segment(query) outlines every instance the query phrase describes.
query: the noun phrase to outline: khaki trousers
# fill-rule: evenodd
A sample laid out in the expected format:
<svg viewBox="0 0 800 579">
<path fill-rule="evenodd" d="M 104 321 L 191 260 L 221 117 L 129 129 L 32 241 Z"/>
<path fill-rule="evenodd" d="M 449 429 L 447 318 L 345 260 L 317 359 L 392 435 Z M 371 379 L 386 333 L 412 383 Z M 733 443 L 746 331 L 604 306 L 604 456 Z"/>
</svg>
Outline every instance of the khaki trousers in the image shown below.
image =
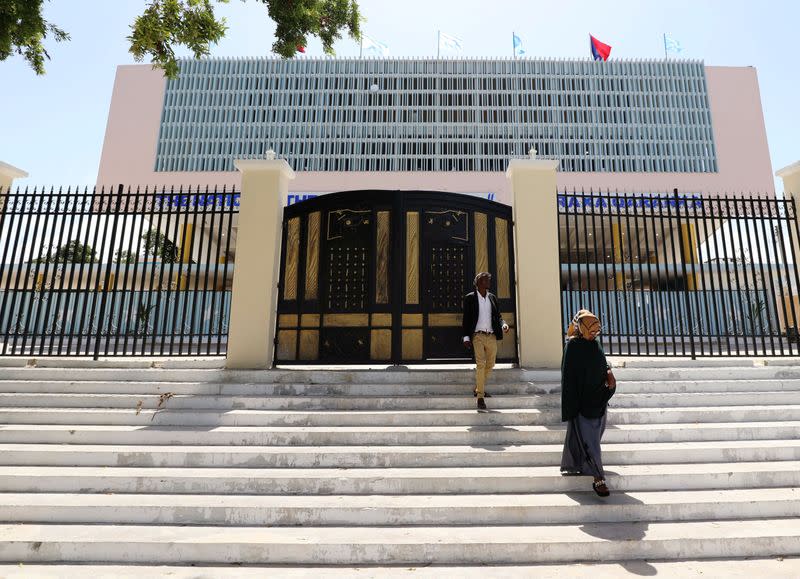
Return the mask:
<svg viewBox="0 0 800 579">
<path fill-rule="evenodd" d="M 483 398 L 485 393 L 485 384 L 495 364 L 497 351 L 497 338 L 492 334 L 475 333 L 472 337 L 472 342 L 476 364 L 476 387 L 477 397 Z"/>
</svg>

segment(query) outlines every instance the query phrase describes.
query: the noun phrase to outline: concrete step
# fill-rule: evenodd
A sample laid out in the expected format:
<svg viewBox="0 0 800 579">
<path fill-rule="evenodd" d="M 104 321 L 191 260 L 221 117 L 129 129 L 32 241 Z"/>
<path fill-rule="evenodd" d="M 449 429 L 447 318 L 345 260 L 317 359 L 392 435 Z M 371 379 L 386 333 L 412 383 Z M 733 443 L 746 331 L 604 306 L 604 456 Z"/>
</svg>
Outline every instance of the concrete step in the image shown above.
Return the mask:
<svg viewBox="0 0 800 579">
<path fill-rule="evenodd" d="M 0 466 L 0 492 L 127 493 L 292 495 L 450 494 L 513 493 L 569 493 L 585 491 L 590 487 L 588 477 L 563 477 L 555 466 L 527 467 L 356 468 L 351 469 L 299 468 L 203 468 L 39 466 Z M 606 465 L 606 477 L 614 491 L 707 490 L 788 487 L 800 487 L 800 462 L 796 461 L 687 464 Z"/>
<path fill-rule="evenodd" d="M 441 564 L 445 565 L 512 564 L 654 559 L 788 556 L 800 554 L 800 527 L 794 518 L 733 521 L 594 523 L 579 525 L 440 527 L 292 527 L 288 528 L 113 525 L 57 525 L 20 524 L 0 526 L 0 561 L 7 563 L 24 561 L 28 563 L 65 562 L 176 564 L 191 561 L 197 564 L 306 564 L 311 561 L 318 565 L 398 565 Z"/>
<path fill-rule="evenodd" d="M 303 370 L 235 371 L 210 368 L 158 368 L 148 369 L 126 368 L 104 368 L 12 367 L 3 369 L 3 379 L 13 381 L 41 380 L 56 381 L 100 381 L 123 382 L 133 381 L 156 382 L 185 382 L 255 384 L 457 384 L 471 384 L 474 379 L 474 370 L 450 370 L 446 366 L 436 370 L 356 370 L 352 369 L 342 370 L 319 369 Z M 776 365 L 739 367 L 728 365 L 723 367 L 691 366 L 680 367 L 665 359 L 659 368 L 615 368 L 615 375 L 623 381 L 749 380 L 770 379 L 785 380 L 800 379 L 800 365 Z M 496 383 L 542 382 L 555 383 L 560 382 L 560 370 L 496 369 L 491 379 Z"/>
<path fill-rule="evenodd" d="M 177 395 L 97 394 L 36 394 L 0 393 L 0 407 L 55 408 L 86 408 L 145 409 L 168 408 L 172 410 L 364 410 L 418 410 L 475 409 L 475 400 L 470 392 L 455 396 L 440 395 L 432 396 L 331 396 L 235 396 Z M 614 398 L 612 403 L 615 408 L 721 406 L 738 406 L 756 403 L 760 405 L 800 405 L 800 389 L 793 391 L 682 393 L 665 393 L 631 394 L 620 391 Z M 545 395 L 494 395 L 490 400 L 492 408 L 505 409 L 544 408 L 560 408 L 561 393 Z"/>
<path fill-rule="evenodd" d="M 711 380 L 619 380 L 621 392 L 632 394 L 637 393 L 681 393 L 742 392 L 787 391 L 797 391 L 800 387 L 800 380 L 794 379 L 749 379 L 745 380 L 727 379 Z M 555 388 L 560 392 L 560 382 Z"/>
<path fill-rule="evenodd" d="M 763 358 L 713 357 L 702 357 L 692 360 L 690 356 L 682 357 L 667 357 L 607 356 L 614 365 L 629 369 L 646 368 L 650 369 L 673 368 L 750 368 L 766 365 L 767 360 Z M 800 364 L 800 358 L 785 358 L 793 361 Z M 775 359 L 770 359 L 770 363 Z"/>
<path fill-rule="evenodd" d="M 800 378 L 800 366 L 771 366 L 749 367 L 734 367 L 727 365 L 723 367 L 668 367 L 642 368 L 614 368 L 614 373 L 620 380 L 641 381 L 701 380 L 740 380 L 763 379 L 795 379 Z"/>
<path fill-rule="evenodd" d="M 11 380 L 0 380 L 0 393 L 60 394 L 126 394 L 142 396 L 170 393 L 177 395 L 191 394 L 201 396 L 355 396 L 458 396 L 469 395 L 473 386 L 472 382 L 435 384 L 354 383 L 350 384 L 262 383 L 164 382 L 133 381 L 121 382 L 111 381 Z M 800 379 L 761 379 L 743 380 L 728 379 L 724 380 L 620 380 L 621 390 L 627 393 L 671 393 L 794 391 L 800 390 Z M 527 381 L 509 382 L 497 382 L 493 375 L 488 388 L 491 393 L 499 395 L 522 395 L 555 393 L 560 391 L 560 382 Z"/>
<path fill-rule="evenodd" d="M 562 444 L 506 446 L 481 445 L 471 446 L 336 446 L 318 447 L 296 446 L 152 446 L 0 444 L 0 460 L 4 466 L 111 466 L 168 467 L 349 468 L 498 466 L 552 466 L 561 463 Z M 624 444 L 604 444 L 603 461 L 612 464 L 696 463 L 712 462 L 800 460 L 800 440 L 768 440 L 761 441 L 703 442 Z"/>
<path fill-rule="evenodd" d="M 724 367 L 737 368 L 759 367 L 768 366 L 800 366 L 800 356 L 761 357 L 700 357 L 693 360 L 689 356 L 683 357 L 641 357 L 609 356 L 609 360 L 616 366 L 628 368 L 663 368 L 667 367 L 678 368 Z"/>
<path fill-rule="evenodd" d="M 764 489 L 747 489 L 655 492 L 614 492 L 608 499 L 601 499 L 593 491 L 564 494 L 488 494 L 329 496 L 180 495 L 166 494 L 97 494 L 5 493 L 0 496 L 0 510 L 5 523 L 178 525 L 295 526 L 380 526 L 411 525 L 425 527 L 444 525 L 482 526 L 487 525 L 530 525 L 646 521 L 740 520 L 761 518 L 800 517 L 800 488 L 771 488 L 766 493 Z"/>
<path fill-rule="evenodd" d="M 174 395 L 165 400 L 156 395 L 102 394 L 0 394 L 0 407 L 123 409 L 143 409 L 168 408 L 172 410 L 342 410 L 394 410 L 474 409 L 476 402 L 469 390 L 458 396 L 302 396 L 216 396 Z M 494 408 L 529 408 L 552 407 L 560 403 L 560 395 L 527 395 L 523 396 L 497 395 L 492 398 Z M 778 393 L 786 399 L 775 403 L 800 404 L 800 391 Z M 752 402 L 754 394 L 741 396 Z M 771 394 L 763 396 L 767 400 L 774 400 Z"/>
<path fill-rule="evenodd" d="M 192 382 L 151 382 L 131 381 L 127 382 L 89 381 L 0 380 L 0 393 L 43 393 L 160 395 L 164 393 L 216 396 L 403 396 L 451 395 L 456 396 L 469 395 L 474 386 L 473 382 L 435 384 L 357 383 L 348 384 L 264 383 L 214 383 Z M 560 382 L 520 382 L 491 383 L 491 392 L 498 394 L 518 395 L 543 394 L 560 391 Z M 770 390 L 782 390 L 779 380 L 766 381 L 776 386 Z M 800 390 L 800 379 L 796 385 Z"/>
<path fill-rule="evenodd" d="M 228 372 L 212 361 L 199 366 L 136 362 L 98 367 L 24 367 L 8 364 L 0 381 L 0 521 L 0 561 L 147 564 L 341 565 L 396 565 L 395 570 L 424 565 L 518 565 L 623 559 L 627 561 L 696 557 L 800 555 L 800 366 L 665 361 L 657 367 L 625 360 L 628 367 L 615 369 L 621 388 L 612 403 L 602 451 L 612 496 L 604 501 L 590 491 L 590 477 L 561 477 L 558 468 L 563 443 L 558 371 L 498 369 L 491 378 L 489 412 L 477 412 L 471 395 L 473 371 L 461 369 L 384 370 L 322 369 Z"/>
<path fill-rule="evenodd" d="M 135 369 L 223 369 L 225 365 L 224 357 L 218 356 L 170 357 L 111 357 L 94 360 L 90 357 L 36 357 L 6 356 L 0 358 L 0 368 L 27 368 L 92 369 L 96 368 Z M 766 357 L 761 356 L 741 357 L 699 357 L 693 360 L 690 356 L 649 357 L 623 356 L 611 356 L 610 359 L 617 365 L 636 368 L 641 367 L 651 368 L 676 367 L 696 368 L 709 367 L 755 367 L 769 365 L 800 365 L 800 356 Z M 340 371 L 369 368 L 383 371 L 388 367 L 383 365 L 332 366 L 328 367 Z M 408 367 L 391 367 L 395 369 L 408 368 L 416 371 L 430 369 L 431 365 L 412 365 Z M 461 369 L 466 364 L 450 364 L 436 368 Z M 307 366 L 298 365 L 291 368 L 309 370 Z"/>
<path fill-rule="evenodd" d="M 485 579 L 489 577 L 501 577 L 505 579 L 562 579 L 566 577 L 573 579 L 615 579 L 629 574 L 687 578 L 722 577 L 729 579 L 750 579 L 760 576 L 772 579 L 796 579 L 800 574 L 800 558 L 779 556 L 770 558 L 657 561 L 635 561 L 627 560 L 605 563 L 576 563 L 508 565 L 444 566 L 439 565 L 413 566 L 334 566 L 322 567 L 313 565 L 289 566 L 263 566 L 241 565 L 230 566 L 168 565 L 121 565 L 55 564 L 0 565 L 0 576 L 6 579 L 84 579 L 88 577 L 123 579 L 159 578 L 180 579 L 196 579 L 203 578 L 226 579 L 259 578 L 278 576 L 282 579 L 350 579 L 357 577 L 368 579 L 409 579 L 440 579 L 444 577 L 457 577 L 461 579 Z"/>
<path fill-rule="evenodd" d="M 159 410 L 145 409 L 137 412 L 135 408 L 125 409 L 44 408 L 14 407 L 0 408 L 0 424 L 85 425 L 120 425 L 200 427 L 237 426 L 421 426 L 549 425 L 561 423 L 561 411 L 557 408 L 501 409 L 493 408 L 494 398 L 488 400 L 489 411 L 483 412 L 471 409 L 343 411 L 339 410 L 233 410 L 224 411 L 176 410 L 168 408 Z M 710 406 L 671 408 L 615 408 L 612 401 L 609 416 L 609 424 L 649 424 L 684 423 L 800 421 L 800 405 L 770 405 Z"/>
<path fill-rule="evenodd" d="M 385 426 L 359 427 L 343 426 L 300 427 L 266 426 L 216 427 L 208 429 L 152 426 L 99 425 L 42 425 L 10 424 L 0 426 L 0 443 L 154 445 L 285 445 L 325 446 L 330 445 L 432 445 L 488 444 L 503 445 L 532 444 L 557 444 L 564 441 L 566 426 L 562 424 L 522 426 Z M 610 424 L 603 438 L 604 443 L 687 442 L 741 440 L 800 439 L 800 421 L 778 422 L 745 422 L 700 424 L 687 428 L 687 424 Z"/>
<path fill-rule="evenodd" d="M 137 369 L 141 370 L 154 369 L 222 369 L 225 364 L 225 358 L 219 356 L 175 357 L 171 358 L 167 357 L 115 357 L 94 359 L 90 357 L 31 357 L 7 356 L 0 358 L 0 368 L 39 369 L 55 368 L 60 370 L 69 369 L 95 369 L 100 368 L 123 369 Z"/>
<path fill-rule="evenodd" d="M 94 359 L 87 357 L 34 357 L 6 356 L 0 358 L 0 368 L 24 368 L 28 367 L 70 369 L 115 368 L 154 369 L 224 369 L 225 361 L 222 356 L 166 357 L 113 357 Z M 609 356 L 616 365 L 637 368 L 643 367 L 650 368 L 678 367 L 685 368 L 726 367 L 752 367 L 780 365 L 789 366 L 800 365 L 800 356 L 766 357 L 762 356 L 740 357 L 699 357 L 693 360 L 690 356 L 649 357 L 625 356 Z M 366 366 L 329 366 L 340 371 L 369 368 L 382 371 L 388 368 L 386 364 Z M 412 365 L 406 368 L 416 371 L 430 369 L 431 365 Z M 434 365 L 441 368 L 460 369 L 466 364 L 451 364 L 444 366 Z M 307 366 L 291 366 L 296 370 L 309 370 Z M 391 367 L 395 370 L 407 367 Z"/>
<path fill-rule="evenodd" d="M 469 384 L 474 382 L 474 369 L 454 370 L 444 366 L 436 369 L 416 370 L 399 369 L 379 370 L 353 369 L 342 370 L 319 368 L 300 370 L 277 369 L 273 370 L 235 370 L 192 368 L 82 368 L 32 367 L 3 369 L 3 379 L 17 381 L 37 380 L 58 381 L 99 381 L 122 382 L 135 381 L 158 382 L 179 382 L 255 384 L 392 384 L 396 385 L 413 384 Z M 508 368 L 496 368 L 492 377 L 498 382 L 560 382 L 560 370 L 531 370 Z"/>
</svg>

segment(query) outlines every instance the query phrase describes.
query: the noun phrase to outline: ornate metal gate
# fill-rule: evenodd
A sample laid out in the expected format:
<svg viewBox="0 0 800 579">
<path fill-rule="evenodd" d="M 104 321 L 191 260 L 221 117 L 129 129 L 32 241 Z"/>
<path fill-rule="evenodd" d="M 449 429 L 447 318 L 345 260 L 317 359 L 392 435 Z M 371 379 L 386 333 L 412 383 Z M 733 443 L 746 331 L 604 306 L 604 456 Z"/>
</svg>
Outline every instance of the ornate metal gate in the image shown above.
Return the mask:
<svg viewBox="0 0 800 579">
<path fill-rule="evenodd" d="M 276 363 L 396 363 L 465 361 L 469 359 L 461 343 L 462 297 L 470 291 L 475 273 L 483 270 L 493 273 L 493 292 L 497 295 L 503 315 L 511 328 L 498 350 L 498 361 L 516 362 L 515 295 L 511 207 L 467 195 L 437 192 L 353 191 L 320 196 L 285 208 L 276 340 Z"/>
</svg>

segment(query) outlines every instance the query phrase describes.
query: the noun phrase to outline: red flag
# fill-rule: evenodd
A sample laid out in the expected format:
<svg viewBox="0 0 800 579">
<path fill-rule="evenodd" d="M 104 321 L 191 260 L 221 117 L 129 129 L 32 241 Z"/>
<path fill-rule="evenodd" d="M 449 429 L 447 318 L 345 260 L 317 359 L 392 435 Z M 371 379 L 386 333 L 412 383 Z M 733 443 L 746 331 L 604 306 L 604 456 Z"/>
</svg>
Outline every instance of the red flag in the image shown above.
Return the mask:
<svg viewBox="0 0 800 579">
<path fill-rule="evenodd" d="M 305 47 L 301 45 L 298 44 L 296 48 L 297 48 L 297 51 L 301 53 L 305 53 Z"/>
<path fill-rule="evenodd" d="M 611 50 L 611 46 L 601 42 L 591 35 L 590 36 L 590 46 L 592 57 L 596 60 L 600 60 L 607 61 L 610 55 Z"/>
</svg>

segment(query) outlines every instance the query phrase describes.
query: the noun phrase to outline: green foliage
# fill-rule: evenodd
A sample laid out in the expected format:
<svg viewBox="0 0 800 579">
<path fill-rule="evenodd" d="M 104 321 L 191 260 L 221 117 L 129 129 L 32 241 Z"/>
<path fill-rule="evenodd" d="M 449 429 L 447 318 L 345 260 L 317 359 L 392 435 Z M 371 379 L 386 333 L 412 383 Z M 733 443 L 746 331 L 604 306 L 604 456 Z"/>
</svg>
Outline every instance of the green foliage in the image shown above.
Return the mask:
<svg viewBox="0 0 800 579">
<path fill-rule="evenodd" d="M 142 239 L 144 243 L 145 256 L 150 256 L 159 257 L 163 263 L 176 263 L 179 255 L 178 247 L 163 234 L 156 229 L 151 229 L 142 235 Z"/>
<path fill-rule="evenodd" d="M 136 334 L 147 334 L 149 327 L 149 320 L 151 313 L 155 307 L 155 305 L 148 305 L 142 302 L 137 306 L 136 315 Z"/>
<path fill-rule="evenodd" d="M 346 29 L 352 38 L 359 39 L 361 34 L 360 29 L 361 16 L 356 0 L 259 0 L 267 4 L 270 18 L 276 22 L 276 40 L 273 46 L 273 52 L 285 58 L 289 58 L 296 54 L 299 46 L 306 47 L 308 36 L 317 36 L 321 39 L 325 53 L 333 54 L 333 43 L 341 37 L 341 31 Z"/>
<path fill-rule="evenodd" d="M 42 16 L 42 9 L 44 0 L 0 0 L 0 62 L 15 54 L 21 54 L 39 76 L 45 73 L 44 60 L 50 58 L 42 43 L 49 33 L 57 42 L 69 40 L 69 35 L 61 29 L 45 20 Z"/>
<path fill-rule="evenodd" d="M 118 250 L 115 255 L 114 262 L 128 265 L 137 263 L 138 257 L 135 253 L 127 250 Z"/>
<path fill-rule="evenodd" d="M 144 11 L 134 22 L 129 36 L 130 50 L 137 62 L 147 58 L 169 78 L 176 78 L 180 72 L 174 51 L 177 46 L 186 46 L 196 58 L 209 55 L 211 45 L 218 43 L 227 33 L 227 25 L 224 18 L 217 18 L 214 11 L 216 5 L 230 0 L 147 0 Z M 269 17 L 276 22 L 276 39 L 272 51 L 286 59 L 296 55 L 299 47 L 305 47 L 309 36 L 319 36 L 326 54 L 333 54 L 333 44 L 346 31 L 353 39 L 359 39 L 361 18 L 357 0 L 249 0 L 265 4 Z M 44 59 L 49 57 L 42 43 L 49 33 L 58 41 L 69 40 L 67 33 L 42 18 L 43 0 L 0 0 L 0 62 L 13 54 L 22 54 L 37 74 L 44 74 Z"/>
<path fill-rule="evenodd" d="M 138 63 L 148 55 L 156 68 L 162 68 L 168 78 L 178 77 L 179 68 L 174 52 L 174 46 L 183 45 L 190 49 L 197 59 L 210 53 L 210 44 L 216 44 L 224 36 L 227 29 L 224 18 L 219 20 L 214 16 L 214 0 L 152 0 L 147 6 L 143 14 L 136 19 L 132 27 L 132 33 L 128 38 L 131 44 L 130 51 Z M 216 0 L 225 3 L 229 0 Z"/>
<path fill-rule="evenodd" d="M 766 303 L 760 297 L 756 297 L 754 301 L 750 302 L 748 309 L 746 311 L 746 315 L 749 322 L 749 331 L 755 335 L 757 326 L 760 333 L 763 329 L 762 316 L 766 309 Z"/>
<path fill-rule="evenodd" d="M 89 244 L 84 244 L 77 240 L 71 240 L 65 244 L 36 259 L 36 263 L 71 263 L 75 264 L 82 263 L 90 263 L 97 262 L 98 258 L 95 250 Z"/>
</svg>

